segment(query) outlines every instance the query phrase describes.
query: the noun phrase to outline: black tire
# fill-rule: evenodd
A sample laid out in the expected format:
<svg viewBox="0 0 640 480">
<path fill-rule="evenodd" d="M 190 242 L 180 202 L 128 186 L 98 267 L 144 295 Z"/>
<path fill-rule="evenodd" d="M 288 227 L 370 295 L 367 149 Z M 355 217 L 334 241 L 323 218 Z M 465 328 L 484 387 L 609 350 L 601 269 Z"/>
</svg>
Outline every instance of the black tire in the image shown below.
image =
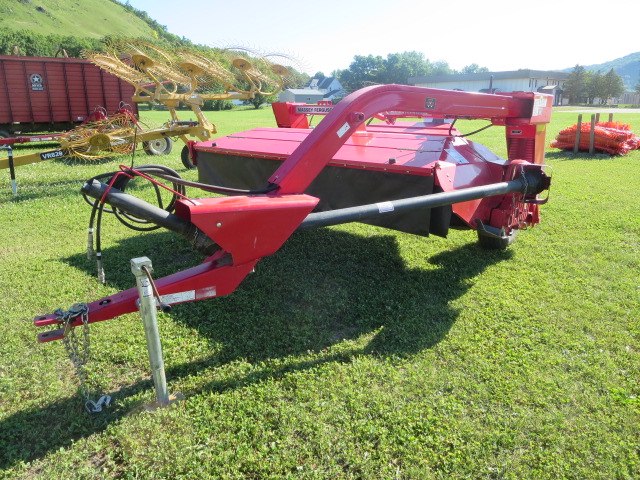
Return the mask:
<svg viewBox="0 0 640 480">
<path fill-rule="evenodd" d="M 0 138 L 11 138 L 12 136 L 9 132 L 3 129 L 0 129 Z"/>
<path fill-rule="evenodd" d="M 163 137 L 157 139 L 146 142 L 143 142 L 143 148 L 145 152 L 149 155 L 165 155 L 170 153 L 172 149 L 172 142 L 171 138 Z"/>
<path fill-rule="evenodd" d="M 196 165 L 191 161 L 189 149 L 187 145 L 185 145 L 182 150 L 181 155 L 181 159 L 184 166 L 188 169 L 195 169 Z"/>
<path fill-rule="evenodd" d="M 481 247 L 486 249 L 493 250 L 504 250 L 514 242 L 516 238 L 518 231 L 514 228 L 509 235 L 502 237 L 496 237 L 488 235 L 480 230 L 477 231 L 478 235 L 478 241 Z"/>
</svg>

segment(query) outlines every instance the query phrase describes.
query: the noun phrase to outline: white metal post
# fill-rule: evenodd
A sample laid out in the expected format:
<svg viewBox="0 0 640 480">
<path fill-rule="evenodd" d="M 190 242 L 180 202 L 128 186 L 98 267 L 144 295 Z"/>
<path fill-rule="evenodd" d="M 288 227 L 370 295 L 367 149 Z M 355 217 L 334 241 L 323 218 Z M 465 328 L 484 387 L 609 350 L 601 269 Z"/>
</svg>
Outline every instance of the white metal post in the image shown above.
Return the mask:
<svg viewBox="0 0 640 480">
<path fill-rule="evenodd" d="M 157 397 L 157 403 L 161 406 L 165 406 L 170 403 L 169 399 L 160 339 L 157 320 L 156 303 L 150 281 L 142 267 L 146 267 L 151 273 L 152 267 L 151 260 L 146 257 L 140 257 L 131 260 L 131 269 L 136 278 L 140 301 L 139 307 L 143 322 L 147 344 L 150 363 L 152 371 L 152 375 Z"/>
</svg>

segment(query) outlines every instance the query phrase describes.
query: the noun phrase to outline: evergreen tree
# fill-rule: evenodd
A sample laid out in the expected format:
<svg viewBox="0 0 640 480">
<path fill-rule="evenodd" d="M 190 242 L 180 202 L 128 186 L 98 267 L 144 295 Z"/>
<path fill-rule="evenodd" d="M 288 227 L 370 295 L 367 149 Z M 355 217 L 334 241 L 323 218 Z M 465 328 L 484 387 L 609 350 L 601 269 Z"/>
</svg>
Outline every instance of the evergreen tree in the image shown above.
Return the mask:
<svg viewBox="0 0 640 480">
<path fill-rule="evenodd" d="M 588 94 L 588 74 L 583 66 L 577 64 L 569 74 L 564 86 L 564 93 L 568 98 L 570 104 L 573 104 L 585 101 Z"/>
</svg>

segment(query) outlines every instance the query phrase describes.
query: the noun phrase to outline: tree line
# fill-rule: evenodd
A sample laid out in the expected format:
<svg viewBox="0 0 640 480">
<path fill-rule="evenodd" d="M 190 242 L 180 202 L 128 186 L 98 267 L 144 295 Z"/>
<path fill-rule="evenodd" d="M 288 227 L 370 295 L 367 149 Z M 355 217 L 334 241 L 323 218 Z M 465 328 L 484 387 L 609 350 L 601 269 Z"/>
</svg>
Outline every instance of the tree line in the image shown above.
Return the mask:
<svg viewBox="0 0 640 480">
<path fill-rule="evenodd" d="M 486 67 L 481 67 L 475 63 L 464 67 L 460 72 L 449 67 L 448 63 L 443 61 L 431 62 L 420 52 L 411 51 L 409 52 L 389 54 L 386 58 L 371 55 L 365 56 L 356 55 L 353 61 L 347 69 L 332 71 L 332 76 L 338 78 L 345 89 L 351 92 L 371 84 L 407 84 L 410 77 L 489 72 Z M 621 96 L 625 91 L 623 80 L 613 69 L 606 73 L 588 71 L 580 65 L 576 65 L 572 72 L 568 76 L 564 86 L 564 95 L 569 98 L 569 103 L 592 103 L 597 99 L 602 103 L 606 103 L 609 99 Z M 640 80 L 635 90 L 640 94 Z M 324 76 L 320 71 L 316 76 Z"/>
<path fill-rule="evenodd" d="M 50 35 L 44 35 L 28 30 L 9 30 L 0 32 L 0 54 L 10 55 L 11 54 L 18 54 L 24 56 L 32 56 L 53 57 L 57 55 L 62 56 L 64 51 L 70 57 L 79 58 L 81 51 L 85 49 L 90 50 L 100 49 L 103 46 L 101 40 L 92 38 L 58 35 L 54 34 Z"/>
<path fill-rule="evenodd" d="M 406 84 L 409 77 L 441 75 L 460 73 L 478 73 L 490 71 L 485 67 L 481 67 L 475 63 L 464 67 L 460 72 L 449 67 L 448 63 L 444 61 L 430 62 L 421 52 L 411 51 L 399 53 L 388 54 L 386 58 L 370 55 L 366 56 L 356 55 L 353 61 L 347 69 L 334 71 L 330 74 L 339 80 L 345 89 L 349 91 L 354 91 L 369 85 L 378 84 Z"/>
<path fill-rule="evenodd" d="M 586 103 L 591 104 L 598 98 L 600 104 L 606 104 L 609 99 L 621 96 L 625 91 L 623 80 L 612 68 L 605 75 L 598 71 L 587 71 L 582 65 L 576 65 L 569 74 L 564 86 L 564 94 L 569 100 L 570 104 Z"/>
</svg>

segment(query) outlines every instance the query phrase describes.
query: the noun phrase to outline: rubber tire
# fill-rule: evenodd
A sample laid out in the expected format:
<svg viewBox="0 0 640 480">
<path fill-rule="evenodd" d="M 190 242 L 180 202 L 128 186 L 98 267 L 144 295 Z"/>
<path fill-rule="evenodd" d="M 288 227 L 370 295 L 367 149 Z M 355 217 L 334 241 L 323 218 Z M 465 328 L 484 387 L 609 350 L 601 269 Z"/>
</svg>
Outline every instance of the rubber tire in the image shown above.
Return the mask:
<svg viewBox="0 0 640 480">
<path fill-rule="evenodd" d="M 12 136 L 9 132 L 3 129 L 0 129 L 0 138 L 11 138 Z"/>
<path fill-rule="evenodd" d="M 184 166 L 188 169 L 193 169 L 197 168 L 195 164 L 192 163 L 190 157 L 189 153 L 189 149 L 187 145 L 185 145 L 182 150 L 181 153 L 181 159 Z"/>
<path fill-rule="evenodd" d="M 492 250 L 504 250 L 514 242 L 516 238 L 518 230 L 513 229 L 510 234 L 504 237 L 498 238 L 490 236 L 485 234 L 479 230 L 477 231 L 478 237 L 478 241 L 481 247 L 485 249 Z"/>
<path fill-rule="evenodd" d="M 143 148 L 145 152 L 149 155 L 164 155 L 169 154 L 172 150 L 172 146 L 173 142 L 170 138 L 165 137 L 146 142 L 143 142 Z"/>
</svg>

